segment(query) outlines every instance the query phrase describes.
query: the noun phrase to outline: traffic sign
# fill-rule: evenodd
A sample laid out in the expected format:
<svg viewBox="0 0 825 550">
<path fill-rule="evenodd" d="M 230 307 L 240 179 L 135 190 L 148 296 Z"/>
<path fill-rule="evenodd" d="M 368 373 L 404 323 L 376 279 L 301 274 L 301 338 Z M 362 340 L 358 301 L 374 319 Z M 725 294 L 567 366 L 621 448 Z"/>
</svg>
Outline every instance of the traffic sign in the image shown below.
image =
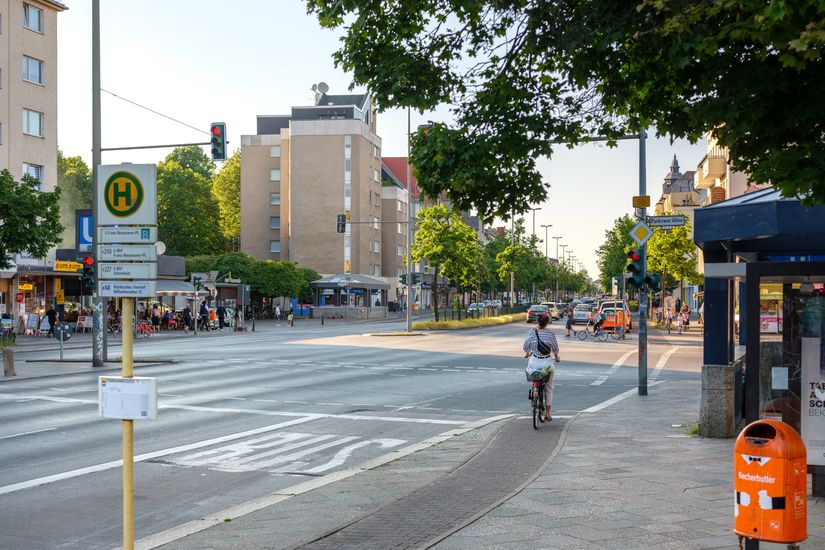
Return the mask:
<svg viewBox="0 0 825 550">
<path fill-rule="evenodd" d="M 154 297 L 156 294 L 156 285 L 155 281 L 132 281 L 128 282 L 120 281 L 100 281 L 98 288 L 98 296 L 107 297 L 127 298 L 132 297 Z"/>
<path fill-rule="evenodd" d="M 55 261 L 54 266 L 54 271 L 65 272 L 76 272 L 83 268 L 83 264 L 78 262 L 72 261 Z"/>
<path fill-rule="evenodd" d="M 653 234 L 653 230 L 648 226 L 644 222 L 640 221 L 630 230 L 629 234 L 640 246 L 644 246 Z"/>
<path fill-rule="evenodd" d="M 686 222 L 685 216 L 679 215 L 673 216 L 652 216 L 648 217 L 648 224 L 652 227 L 669 227 L 684 226 Z"/>
<path fill-rule="evenodd" d="M 15 297 L 15 301 L 18 303 L 22 303 L 24 300 L 24 293 L 16 293 Z"/>
<path fill-rule="evenodd" d="M 152 262 L 157 261 L 157 248 L 151 244 L 146 245 L 98 245 L 97 261 L 148 261 Z"/>
<path fill-rule="evenodd" d="M 98 244 L 154 244 L 157 240 L 157 227 L 98 227 Z"/>
<path fill-rule="evenodd" d="M 98 279 L 154 279 L 157 275 L 157 263 L 97 263 Z"/>
<path fill-rule="evenodd" d="M 650 205 L 650 196 L 645 195 L 643 196 L 634 196 L 632 200 L 632 206 L 635 208 L 648 208 Z"/>
<path fill-rule="evenodd" d="M 156 166 L 152 164 L 122 164 L 120 165 L 100 165 L 98 172 L 98 226 L 119 225 L 157 225 L 156 188 Z"/>
</svg>

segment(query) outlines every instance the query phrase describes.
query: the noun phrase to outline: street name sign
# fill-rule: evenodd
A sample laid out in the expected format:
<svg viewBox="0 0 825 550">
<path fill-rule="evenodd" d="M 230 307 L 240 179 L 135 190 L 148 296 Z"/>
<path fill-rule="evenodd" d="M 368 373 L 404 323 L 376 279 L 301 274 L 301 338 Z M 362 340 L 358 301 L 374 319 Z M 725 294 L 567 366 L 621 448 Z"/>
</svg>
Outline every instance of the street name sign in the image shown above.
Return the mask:
<svg viewBox="0 0 825 550">
<path fill-rule="evenodd" d="M 119 165 L 99 165 L 97 185 L 98 192 L 97 209 L 98 217 L 97 226 L 124 225 L 157 225 L 156 190 L 156 164 L 121 164 Z"/>
<path fill-rule="evenodd" d="M 70 261 L 55 261 L 54 266 L 54 270 L 60 272 L 75 272 L 83 268 L 83 264 L 78 262 Z"/>
<path fill-rule="evenodd" d="M 629 235 L 637 242 L 639 246 L 644 246 L 653 234 L 653 230 L 642 221 L 640 221 L 630 230 Z"/>
<path fill-rule="evenodd" d="M 98 227 L 98 244 L 154 244 L 157 240 L 157 227 Z"/>
<path fill-rule="evenodd" d="M 679 215 L 673 216 L 652 216 L 648 217 L 648 224 L 652 227 L 671 227 L 684 226 L 686 222 L 685 216 Z"/>
<path fill-rule="evenodd" d="M 157 275 L 157 263 L 97 263 L 98 273 L 99 279 L 154 279 Z"/>
<path fill-rule="evenodd" d="M 156 294 L 156 286 L 155 281 L 132 281 L 128 282 L 122 281 L 99 281 L 98 286 L 98 295 L 104 297 L 126 298 L 135 297 L 154 297 Z"/>
<path fill-rule="evenodd" d="M 145 245 L 98 245 L 97 261 L 148 261 L 152 262 L 157 261 L 157 248 L 151 244 Z"/>
</svg>

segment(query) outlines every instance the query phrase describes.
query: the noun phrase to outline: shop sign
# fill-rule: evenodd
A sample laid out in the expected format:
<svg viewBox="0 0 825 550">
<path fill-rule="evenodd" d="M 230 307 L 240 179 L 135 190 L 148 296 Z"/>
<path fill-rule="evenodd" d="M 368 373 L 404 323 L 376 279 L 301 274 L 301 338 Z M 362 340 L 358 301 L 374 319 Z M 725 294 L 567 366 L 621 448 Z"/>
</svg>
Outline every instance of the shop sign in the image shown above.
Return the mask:
<svg viewBox="0 0 825 550">
<path fill-rule="evenodd" d="M 64 305 L 65 301 L 64 290 L 60 289 L 62 290 L 58 290 L 57 289 L 55 298 L 57 306 L 58 305 Z"/>
<path fill-rule="evenodd" d="M 813 465 L 825 466 L 825 355 L 823 348 L 825 340 L 821 337 L 801 337 L 801 365 L 802 369 L 801 414 L 801 435 L 806 445 L 808 464 Z"/>
<path fill-rule="evenodd" d="M 18 288 L 22 291 L 32 291 L 33 289 L 33 284 L 31 283 L 21 283 Z"/>
<path fill-rule="evenodd" d="M 83 268 L 83 264 L 73 261 L 55 261 L 54 266 L 54 270 L 60 272 L 76 272 Z"/>
<path fill-rule="evenodd" d="M 24 299 L 24 293 L 20 292 L 22 293 L 16 293 L 15 297 L 15 301 L 18 303 L 23 303 Z"/>
</svg>

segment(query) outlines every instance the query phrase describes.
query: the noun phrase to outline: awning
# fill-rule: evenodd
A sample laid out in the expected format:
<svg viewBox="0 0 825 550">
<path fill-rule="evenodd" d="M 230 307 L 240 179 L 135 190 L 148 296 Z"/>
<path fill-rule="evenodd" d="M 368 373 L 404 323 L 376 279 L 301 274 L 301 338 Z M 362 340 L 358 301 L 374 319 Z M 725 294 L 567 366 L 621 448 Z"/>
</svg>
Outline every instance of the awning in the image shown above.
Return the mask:
<svg viewBox="0 0 825 550">
<path fill-rule="evenodd" d="M 195 294 L 195 290 L 191 282 L 179 280 L 159 279 L 156 282 L 156 294 L 166 296 L 192 296 Z M 200 296 L 206 296 L 210 293 L 205 290 L 201 290 L 196 293 Z"/>
</svg>

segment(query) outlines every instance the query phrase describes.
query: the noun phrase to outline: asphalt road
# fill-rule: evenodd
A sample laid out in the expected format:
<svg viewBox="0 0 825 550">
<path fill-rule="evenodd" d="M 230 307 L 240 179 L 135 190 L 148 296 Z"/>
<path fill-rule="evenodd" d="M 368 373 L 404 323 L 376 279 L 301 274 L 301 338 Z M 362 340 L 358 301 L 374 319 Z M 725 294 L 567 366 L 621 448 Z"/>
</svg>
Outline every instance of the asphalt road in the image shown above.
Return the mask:
<svg viewBox="0 0 825 550">
<path fill-rule="evenodd" d="M 135 422 L 135 503 L 137 539 L 289 487 L 351 468 L 471 423 L 512 415 L 527 415 L 529 407 L 521 343 L 528 330 L 523 324 L 413 337 L 368 336 L 363 333 L 401 328 L 394 323 L 275 326 L 270 322 L 260 323 L 257 333 L 204 335 L 171 340 L 149 339 L 135 344 L 137 358 L 175 358 L 175 363 L 138 368 L 135 375 L 157 377 L 160 391 L 158 420 Z M 121 542 L 121 422 L 97 418 L 97 373 L 82 373 L 1 383 L 0 392 L 0 548 L 35 549 L 112 549 Z M 569 340 L 560 335 L 562 362 L 557 369 L 553 416 L 566 417 L 594 407 L 637 387 L 636 342 L 604 342 Z M 649 357 L 650 382 L 698 376 L 700 351 L 694 344 L 653 339 Z M 87 350 L 68 350 L 66 358 L 88 357 Z M 53 352 L 28 352 L 26 358 L 53 357 Z"/>
</svg>

